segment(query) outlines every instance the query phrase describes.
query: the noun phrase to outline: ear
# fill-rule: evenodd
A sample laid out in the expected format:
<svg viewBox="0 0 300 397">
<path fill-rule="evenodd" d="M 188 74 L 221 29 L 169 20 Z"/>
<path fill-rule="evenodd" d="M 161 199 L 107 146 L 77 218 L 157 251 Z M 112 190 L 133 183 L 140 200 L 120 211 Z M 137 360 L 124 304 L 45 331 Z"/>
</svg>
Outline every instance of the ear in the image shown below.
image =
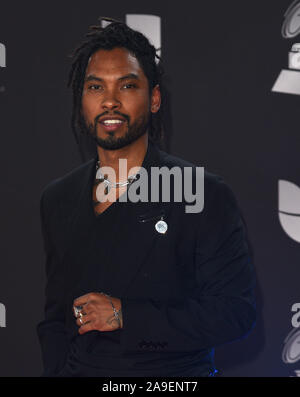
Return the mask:
<svg viewBox="0 0 300 397">
<path fill-rule="evenodd" d="M 151 112 L 154 113 L 158 112 L 159 109 L 161 105 L 161 94 L 159 85 L 158 84 L 152 89 L 151 100 Z"/>
</svg>

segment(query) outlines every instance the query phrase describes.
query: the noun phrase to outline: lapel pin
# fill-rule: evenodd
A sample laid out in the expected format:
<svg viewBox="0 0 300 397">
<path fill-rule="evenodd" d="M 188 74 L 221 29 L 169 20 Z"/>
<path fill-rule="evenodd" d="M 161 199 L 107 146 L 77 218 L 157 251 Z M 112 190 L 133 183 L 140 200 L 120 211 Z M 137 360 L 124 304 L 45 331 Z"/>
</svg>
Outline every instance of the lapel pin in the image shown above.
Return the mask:
<svg viewBox="0 0 300 397">
<path fill-rule="evenodd" d="M 157 231 L 158 232 L 163 234 L 167 232 L 168 227 L 167 223 L 163 220 L 163 216 L 155 225 L 155 227 Z"/>
</svg>

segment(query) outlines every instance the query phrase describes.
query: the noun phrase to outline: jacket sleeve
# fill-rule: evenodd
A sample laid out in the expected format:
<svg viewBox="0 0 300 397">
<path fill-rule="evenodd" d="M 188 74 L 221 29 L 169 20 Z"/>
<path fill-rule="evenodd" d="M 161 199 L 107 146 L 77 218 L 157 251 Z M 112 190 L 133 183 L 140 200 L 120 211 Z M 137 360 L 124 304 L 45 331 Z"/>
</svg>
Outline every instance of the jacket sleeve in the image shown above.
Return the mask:
<svg viewBox="0 0 300 397">
<path fill-rule="evenodd" d="M 159 341 L 165 345 L 164 351 L 192 351 L 211 348 L 242 338 L 250 331 L 254 324 L 256 316 L 255 303 L 255 276 L 252 259 L 247 237 L 247 230 L 245 225 L 236 200 L 230 188 L 223 181 L 218 183 L 213 199 L 209 199 L 207 221 L 198 228 L 195 255 L 195 273 L 197 289 L 187 298 L 181 298 L 169 300 L 135 299 L 122 298 L 122 309 L 123 319 L 122 340 L 125 350 L 139 350 L 142 341 Z"/>
<path fill-rule="evenodd" d="M 50 238 L 45 221 L 44 199 L 45 192 L 41 195 L 40 206 L 40 211 L 41 227 L 44 244 L 44 249 L 46 256 L 46 279 L 45 302 L 44 312 L 45 312 L 44 320 L 37 325 L 37 332 L 41 346 L 44 370 L 41 376 L 56 376 L 62 368 L 65 362 L 68 351 L 68 341 L 65 329 L 65 312 L 63 296 L 63 270 L 53 243 Z"/>
</svg>

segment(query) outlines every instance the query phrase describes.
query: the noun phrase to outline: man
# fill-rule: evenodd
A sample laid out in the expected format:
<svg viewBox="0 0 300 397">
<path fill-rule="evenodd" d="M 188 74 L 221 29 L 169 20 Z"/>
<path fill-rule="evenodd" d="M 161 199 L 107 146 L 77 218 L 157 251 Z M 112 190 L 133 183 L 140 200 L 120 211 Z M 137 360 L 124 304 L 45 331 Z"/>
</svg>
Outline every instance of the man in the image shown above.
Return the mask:
<svg viewBox="0 0 300 397">
<path fill-rule="evenodd" d="M 72 86 L 74 95 L 73 122 L 74 131 L 88 134 L 96 143 L 97 155 L 65 176 L 54 181 L 45 188 L 41 197 L 41 220 L 47 261 L 46 266 L 47 276 L 45 318 L 37 327 L 43 355 L 44 376 L 213 376 L 216 372 L 213 359 L 214 347 L 240 338 L 249 332 L 255 322 L 254 273 L 244 225 L 235 198 L 229 187 L 218 176 L 205 172 L 204 179 L 205 205 L 200 213 L 187 213 L 184 200 L 177 202 L 172 195 L 171 200 L 135 201 L 122 201 L 133 189 L 136 182 L 141 178 L 143 168 L 149 175 L 153 167 L 179 168 L 190 167 L 195 185 L 197 177 L 194 165 L 160 150 L 154 142 L 161 134 L 160 110 L 162 101 L 160 65 L 155 62 L 155 49 L 141 33 L 134 31 L 121 22 L 109 20 L 110 24 L 104 28 L 97 26 L 92 27 L 87 39 L 75 52 L 69 82 Z M 125 176 L 119 158 L 128 161 Z M 114 182 L 111 176 L 107 170 L 113 170 L 116 177 Z M 149 177 L 149 191 L 153 190 Z"/>
</svg>

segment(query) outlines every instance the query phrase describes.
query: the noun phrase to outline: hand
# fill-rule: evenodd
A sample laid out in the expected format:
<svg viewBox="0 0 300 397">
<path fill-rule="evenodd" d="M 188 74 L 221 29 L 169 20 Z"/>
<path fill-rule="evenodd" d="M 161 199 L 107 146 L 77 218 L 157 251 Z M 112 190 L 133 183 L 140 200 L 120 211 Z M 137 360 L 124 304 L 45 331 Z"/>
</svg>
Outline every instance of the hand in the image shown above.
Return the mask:
<svg viewBox="0 0 300 397">
<path fill-rule="evenodd" d="M 83 325 L 80 321 L 80 317 L 77 316 L 76 324 L 79 326 L 78 334 L 84 334 L 84 333 L 92 330 L 105 331 L 112 331 L 123 327 L 121 304 L 120 299 L 111 297 L 109 298 L 101 293 L 95 292 L 91 292 L 75 299 L 73 302 L 73 306 L 83 306 L 81 311 L 83 315 L 82 317 Z M 121 326 L 118 321 L 114 314 L 110 300 L 110 298 L 112 302 L 119 315 Z M 76 316 L 74 311 L 75 318 Z"/>
</svg>

